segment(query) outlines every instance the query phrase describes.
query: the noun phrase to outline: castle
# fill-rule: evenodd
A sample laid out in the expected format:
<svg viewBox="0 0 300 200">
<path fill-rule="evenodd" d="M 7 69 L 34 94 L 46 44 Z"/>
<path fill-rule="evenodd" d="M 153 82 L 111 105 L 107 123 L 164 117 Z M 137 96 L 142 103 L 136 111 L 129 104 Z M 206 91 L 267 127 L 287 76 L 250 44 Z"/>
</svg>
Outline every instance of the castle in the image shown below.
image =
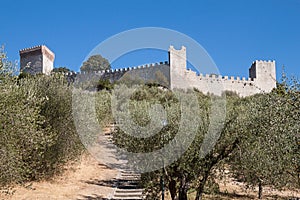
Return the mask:
<svg viewBox="0 0 300 200">
<path fill-rule="evenodd" d="M 131 67 L 119 69 L 94 72 L 93 75 L 99 79 L 105 79 L 114 82 L 127 79 L 140 79 L 146 81 L 155 81 L 171 89 L 179 88 L 180 89 L 195 88 L 204 93 L 205 94 L 209 93 L 217 95 L 221 95 L 225 91 L 231 91 L 236 93 L 242 97 L 253 95 L 259 93 L 270 93 L 276 86 L 276 72 L 275 61 L 254 61 L 249 70 L 249 78 L 232 77 L 209 74 L 203 75 L 187 69 L 186 49 L 183 45 L 178 51 L 172 46 L 169 47 L 169 61 L 151 64 L 135 67 Z M 55 54 L 43 45 L 31 48 L 20 50 L 21 67 L 21 71 L 33 74 L 39 73 L 50 74 L 53 68 L 53 65 Z M 87 75 L 84 73 L 67 73 L 67 77 L 83 77 Z"/>
<path fill-rule="evenodd" d="M 28 73 L 33 74 L 41 73 L 49 75 L 53 69 L 53 65 L 55 57 L 55 54 L 48 48 L 44 45 L 40 45 L 42 46 L 37 46 L 30 48 L 23 49 L 19 51 L 20 57 L 20 71 Z"/>
</svg>

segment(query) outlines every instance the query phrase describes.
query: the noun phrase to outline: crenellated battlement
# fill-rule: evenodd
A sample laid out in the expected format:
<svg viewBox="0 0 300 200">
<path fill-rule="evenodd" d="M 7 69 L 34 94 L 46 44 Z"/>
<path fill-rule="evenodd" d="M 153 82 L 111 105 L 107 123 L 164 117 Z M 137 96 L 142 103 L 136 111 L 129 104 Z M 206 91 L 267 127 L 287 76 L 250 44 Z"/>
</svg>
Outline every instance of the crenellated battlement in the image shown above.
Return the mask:
<svg viewBox="0 0 300 200">
<path fill-rule="evenodd" d="M 256 80 L 251 78 L 242 77 L 236 76 L 238 77 L 230 76 L 225 76 L 213 74 L 204 74 L 204 76 L 201 72 L 199 75 L 197 75 L 195 71 L 194 73 L 199 77 L 200 80 L 215 80 L 226 81 L 230 81 L 247 82 L 253 82 Z"/>
<path fill-rule="evenodd" d="M 126 72 L 130 71 L 137 70 L 145 69 L 153 67 L 159 67 L 163 65 L 169 65 L 169 62 L 167 61 L 163 61 L 165 62 L 159 62 L 147 64 L 137 66 L 121 68 L 106 70 L 97 71 L 89 72 L 68 72 L 64 73 L 60 72 L 60 74 L 67 75 L 78 75 L 93 74 L 97 75 L 109 74 L 113 74 L 122 72 Z"/>
<path fill-rule="evenodd" d="M 268 61 L 264 60 L 256 60 L 252 62 L 252 64 L 259 63 L 275 63 L 275 60 L 266 60 Z"/>
<path fill-rule="evenodd" d="M 106 79 L 112 82 L 116 82 L 125 78 L 140 79 L 146 81 L 157 81 L 162 84 L 171 89 L 178 88 L 184 89 L 191 88 L 196 88 L 206 94 L 207 93 L 220 95 L 225 91 L 231 91 L 235 92 L 241 96 L 247 96 L 259 93 L 265 93 L 269 92 L 276 87 L 276 69 L 274 60 L 270 60 L 266 61 L 262 60 L 255 60 L 251 65 L 249 72 L 249 77 L 229 76 L 224 76 L 216 74 L 200 74 L 190 69 L 186 69 L 187 65 L 186 54 L 186 49 L 183 45 L 178 51 L 172 46 L 169 47 L 169 60 L 167 61 L 127 67 L 107 70 L 98 71 L 90 73 L 84 72 L 73 72 L 61 73 L 74 81 L 74 77 L 85 77 L 88 81 L 89 77 L 94 77 L 98 79 Z M 24 66 L 24 60 L 28 63 L 36 60 L 34 56 L 41 55 L 54 60 L 54 54 L 44 45 L 42 45 L 20 50 L 21 62 Z M 23 59 L 27 56 L 28 59 Z"/>
<path fill-rule="evenodd" d="M 266 93 L 271 92 L 272 89 L 276 87 L 275 61 L 270 60 L 266 61 L 262 60 L 257 60 L 253 62 L 249 70 L 249 78 L 243 77 L 225 76 L 214 74 L 198 74 L 190 69 L 186 69 L 186 48 L 182 48 L 176 51 L 172 45 L 169 50 L 170 66 L 170 81 L 171 89 L 176 88 L 180 88 L 185 89 L 189 87 L 196 88 L 204 93 L 211 93 L 215 94 L 220 95 L 225 91 L 231 91 L 235 92 L 241 96 L 247 96 L 255 94 L 264 92 Z"/>
<path fill-rule="evenodd" d="M 39 49 L 43 48 L 41 47 L 46 45 L 36 45 L 38 46 L 32 46 L 34 47 L 25 48 L 18 51 L 21 53 L 32 51 Z"/>
</svg>

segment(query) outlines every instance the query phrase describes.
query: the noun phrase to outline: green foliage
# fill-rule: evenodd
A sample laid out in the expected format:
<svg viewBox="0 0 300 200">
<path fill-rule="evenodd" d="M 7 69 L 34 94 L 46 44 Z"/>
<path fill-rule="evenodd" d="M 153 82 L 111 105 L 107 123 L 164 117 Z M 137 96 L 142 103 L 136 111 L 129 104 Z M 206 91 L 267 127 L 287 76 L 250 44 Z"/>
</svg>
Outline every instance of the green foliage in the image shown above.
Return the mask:
<svg viewBox="0 0 300 200">
<path fill-rule="evenodd" d="M 84 62 L 80 69 L 83 72 L 91 72 L 105 70 L 109 70 L 111 67 L 109 61 L 105 58 L 104 58 L 100 55 L 94 55 L 90 57 L 89 57 L 87 61 Z"/>
<path fill-rule="evenodd" d="M 0 176 L 0 185 L 4 185 L 32 180 L 37 180 L 50 177 L 61 170 L 64 162 L 77 156 L 82 150 L 82 146 L 76 132 L 73 121 L 72 113 L 71 88 L 67 87 L 67 84 L 63 76 L 42 76 L 27 77 L 17 80 L 13 77 L 6 77 L 0 85 L 0 124 L 0 146 L 1 156 L 0 167 L 1 171 Z"/>
<path fill-rule="evenodd" d="M 278 189 L 287 188 L 299 187 L 299 162 L 300 158 L 299 139 L 299 132 L 300 128 L 299 123 L 299 111 L 300 105 L 299 99 L 300 95 L 298 86 L 290 85 L 283 83 L 273 93 L 264 95 L 256 95 L 248 98 L 245 112 L 243 114 L 246 118 L 242 126 L 245 131 L 238 150 L 235 155 L 231 165 L 236 175 L 252 186 L 258 185 L 260 187 L 259 198 L 261 198 L 263 185 L 269 185 Z"/>
<path fill-rule="evenodd" d="M 20 79 L 33 77 L 34 76 L 29 73 L 23 72 L 21 72 L 18 76 L 19 81 Z"/>
<path fill-rule="evenodd" d="M 199 112 L 196 117 L 192 112 L 187 113 L 188 121 L 199 125 L 192 143 L 189 147 L 177 161 L 159 170 L 142 174 L 142 180 L 146 190 L 148 199 L 157 199 L 160 192 L 160 178 L 164 177 L 165 185 L 169 190 L 173 199 L 185 200 L 189 191 L 196 191 L 196 200 L 201 199 L 203 192 L 216 193 L 219 189 L 213 178 L 220 176 L 220 172 L 229 166 L 234 176 L 238 177 L 250 186 L 260 185 L 261 190 L 259 195 L 261 198 L 262 187 L 266 185 L 278 188 L 291 188 L 300 186 L 300 145 L 299 132 L 300 102 L 299 81 L 295 80 L 288 82 L 285 76 L 283 82 L 269 94 L 261 94 L 245 98 L 239 98 L 235 93 L 226 93 L 226 112 L 225 121 L 211 121 L 210 114 L 213 110 L 217 111 L 222 110 L 222 106 L 214 108 L 211 102 L 223 102 L 222 97 L 207 96 L 196 90 L 186 91 L 180 98 L 194 108 L 199 107 Z M 6 55 L 3 47 L 0 51 L 0 179 L 0 186 L 32 180 L 37 180 L 50 177 L 59 172 L 65 162 L 76 157 L 84 149 L 76 132 L 72 111 L 72 103 L 78 103 L 78 109 L 88 112 L 86 106 L 72 96 L 72 89 L 63 75 L 55 73 L 50 76 L 39 75 L 33 76 L 22 73 L 17 77 L 12 76 L 14 64 L 6 59 Z M 94 96 L 96 101 L 87 102 L 96 106 L 97 119 L 102 127 L 113 122 L 112 106 L 119 111 L 114 118 L 124 119 L 127 126 L 139 137 L 147 127 L 154 128 L 151 123 L 158 124 L 165 116 L 167 123 L 150 137 L 142 138 L 130 136 L 121 128 L 117 128 L 113 135 L 114 143 L 131 152 L 150 152 L 160 149 L 176 137 L 180 126 L 188 135 L 190 127 L 182 126 L 182 106 L 176 93 L 153 83 L 135 89 L 132 94 L 127 94 L 127 85 L 113 85 L 107 80 L 99 80 L 88 77 L 79 84 L 82 94 Z M 220 123 L 224 125 L 214 148 L 202 157 L 203 150 L 202 145 L 211 123 Z M 88 72 L 111 68 L 108 61 L 97 54 L 86 61 L 80 70 Z M 120 105 L 113 104 L 112 95 L 121 101 L 126 101 L 121 97 L 130 97 L 128 106 L 130 113 Z M 164 152 L 166 157 L 171 156 L 175 152 L 180 152 L 180 146 Z M 129 75 L 123 81 L 128 79 L 134 86 L 143 80 L 132 80 Z M 149 113 L 151 109 L 157 111 L 155 119 L 151 119 Z M 163 84 L 167 84 L 162 74 L 156 74 Z M 191 98 L 191 93 L 197 96 L 198 104 L 194 103 Z M 165 113 L 158 112 L 157 105 L 164 109 Z M 189 135 L 180 138 L 183 145 Z M 97 87 L 98 92 L 87 92 Z M 88 120 L 85 115 L 78 120 Z M 92 130 L 85 130 L 88 137 Z M 221 113 L 215 112 L 217 120 Z M 126 123 L 129 119 L 134 123 Z M 141 128 L 135 129 L 138 124 Z M 57 71 L 67 70 L 62 68 Z"/>
<path fill-rule="evenodd" d="M 113 123 L 112 111 L 111 106 L 111 94 L 107 90 L 103 90 L 98 92 L 97 93 L 95 99 L 96 99 L 95 104 L 97 117 L 98 121 L 102 127 L 106 126 L 108 124 Z"/>
<path fill-rule="evenodd" d="M 71 72 L 71 70 L 69 68 L 65 67 L 57 67 L 59 68 L 55 68 L 51 71 L 53 72 L 58 73 L 64 73 Z"/>
<path fill-rule="evenodd" d="M 17 70 L 17 62 L 13 62 L 8 60 L 6 54 L 4 46 L 2 45 L 0 48 L 0 78 L 3 78 L 5 76 L 10 76 L 16 74 Z"/>
<path fill-rule="evenodd" d="M 109 91 L 113 89 L 114 86 L 109 80 L 105 79 L 101 79 L 98 81 L 97 88 L 98 91 L 102 90 L 106 89 L 104 90 L 109 90 Z"/>
<path fill-rule="evenodd" d="M 2 70 L 4 66 L 4 61 L 3 61 L 6 57 L 6 55 L 4 51 L 4 47 L 3 45 L 0 49 L 0 70 Z"/>
<path fill-rule="evenodd" d="M 213 180 L 215 179 L 211 177 L 211 178 L 208 179 L 206 184 L 205 185 L 204 192 L 207 194 L 217 194 L 221 191 L 220 190 L 218 183 L 215 182 L 217 181 Z"/>
<path fill-rule="evenodd" d="M 201 199 L 203 192 L 218 192 L 218 187 L 214 181 L 215 176 L 221 176 L 220 171 L 224 170 L 224 166 L 231 166 L 232 173 L 237 176 L 242 177 L 244 181 L 250 185 L 270 185 L 277 188 L 290 187 L 296 187 L 299 182 L 299 118 L 300 114 L 299 91 L 299 84 L 295 84 L 283 92 L 275 92 L 268 94 L 262 94 L 240 99 L 235 93 L 226 93 L 226 116 L 220 136 L 215 146 L 204 158 L 200 156 L 202 142 L 211 122 L 209 115 L 212 108 L 211 99 L 222 101 L 220 97 L 206 96 L 196 91 L 200 110 L 199 117 L 199 128 L 192 144 L 182 156 L 175 162 L 161 170 L 142 174 L 143 183 L 146 189 L 148 199 L 155 199 L 160 197 L 160 178 L 164 176 L 165 185 L 169 190 L 173 199 L 186 199 L 188 191 L 192 189 L 197 192 L 195 199 Z M 148 111 L 154 104 L 160 104 L 166 111 L 168 124 L 156 134 L 148 138 L 138 138 L 127 135 L 122 129 L 117 129 L 113 136 L 116 144 L 130 152 L 150 152 L 159 149 L 173 139 L 178 132 L 181 114 L 178 100 L 171 91 L 158 88 L 145 86 L 136 90 L 130 97 L 130 112 L 131 120 L 145 128 L 150 122 Z M 136 129 L 135 135 L 141 134 Z M 184 98 L 189 98 L 187 92 Z M 173 152 L 164 152 L 168 154 Z"/>
<path fill-rule="evenodd" d="M 239 104 L 237 96 L 232 94 L 227 100 L 227 114 L 224 128 L 221 133 L 220 139 L 214 149 L 203 158 L 199 156 L 202 152 L 200 151 L 202 142 L 210 124 L 211 101 L 210 97 L 206 96 L 199 92 L 195 92 L 198 98 L 200 112 L 196 119 L 195 123 L 199 124 L 199 128 L 196 133 L 196 136 L 192 144 L 182 156 L 175 162 L 165 168 L 164 172 L 160 171 L 156 171 L 143 174 L 142 179 L 147 190 L 148 198 L 153 199 L 158 198 L 160 190 L 160 177 L 164 175 L 166 185 L 174 199 L 178 196 L 180 200 L 187 198 L 187 192 L 192 185 L 201 196 L 204 191 L 204 187 L 213 169 L 231 154 L 236 147 L 238 135 L 235 131 L 241 122 L 237 117 L 240 110 Z M 175 137 L 178 131 L 181 121 L 181 110 L 180 103 L 175 95 L 171 91 L 162 89 L 155 87 L 148 87 L 146 86 L 135 91 L 131 96 L 130 108 L 131 116 L 135 123 L 145 127 L 151 121 L 147 114 L 152 105 L 159 104 L 166 110 L 168 123 L 166 127 L 162 128 L 157 134 L 151 137 L 142 139 L 129 136 L 119 129 L 114 134 L 115 143 L 121 147 L 126 149 L 131 152 L 151 152 L 161 148 Z M 190 95 L 191 91 L 187 91 L 182 97 L 184 102 L 190 102 Z M 174 148 L 169 152 L 165 152 L 165 156 L 172 155 L 173 152 L 178 150 Z M 221 98 L 211 96 L 217 101 L 222 101 Z M 184 144 L 186 138 L 180 138 Z M 185 129 L 189 129 L 189 127 L 182 127 Z M 214 108 L 218 110 L 223 108 Z M 138 129 L 136 134 L 139 134 Z"/>
</svg>

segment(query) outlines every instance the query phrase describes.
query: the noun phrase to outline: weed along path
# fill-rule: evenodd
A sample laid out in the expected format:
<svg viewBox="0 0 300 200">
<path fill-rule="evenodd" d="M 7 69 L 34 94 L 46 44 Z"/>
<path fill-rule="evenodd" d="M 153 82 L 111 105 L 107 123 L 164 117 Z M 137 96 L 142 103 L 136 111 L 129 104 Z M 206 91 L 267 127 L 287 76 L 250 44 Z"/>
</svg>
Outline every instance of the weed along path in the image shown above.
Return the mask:
<svg viewBox="0 0 300 200">
<path fill-rule="evenodd" d="M 123 158 L 116 158 L 115 149 L 111 148 L 107 148 L 102 151 L 98 151 L 103 156 L 105 156 L 114 167 L 108 167 L 108 166 L 98 162 L 94 157 L 89 154 L 83 155 L 79 160 L 74 163 L 67 165 L 65 171 L 62 175 L 54 177 L 52 180 L 28 183 L 23 186 L 17 186 L 12 189 L 0 191 L 0 200 L 42 200 L 46 199 L 51 200 L 106 200 L 110 199 L 114 200 L 142 199 L 142 195 L 143 189 L 139 187 L 140 174 L 137 174 L 129 170 L 126 166 L 127 160 Z M 102 142 L 106 142 L 108 146 L 112 143 L 111 128 L 106 128 L 104 134 L 104 138 L 99 138 Z"/>
</svg>

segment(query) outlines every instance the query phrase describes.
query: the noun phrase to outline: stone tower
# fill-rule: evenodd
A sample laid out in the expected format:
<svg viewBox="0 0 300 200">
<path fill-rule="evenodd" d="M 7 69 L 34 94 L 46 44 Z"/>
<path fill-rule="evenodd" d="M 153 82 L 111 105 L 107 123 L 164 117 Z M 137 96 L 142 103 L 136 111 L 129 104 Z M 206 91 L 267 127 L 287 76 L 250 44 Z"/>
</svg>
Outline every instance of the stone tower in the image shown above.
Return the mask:
<svg viewBox="0 0 300 200">
<path fill-rule="evenodd" d="M 236 93 L 242 97 L 249 96 L 260 93 L 268 93 L 272 91 L 276 86 L 276 70 L 275 61 L 257 61 L 253 62 L 249 70 L 249 78 L 241 77 L 225 76 L 209 74 L 204 75 L 200 74 L 199 76 L 196 72 L 186 69 L 187 65 L 186 54 L 186 49 L 183 45 L 181 49 L 177 50 L 172 46 L 170 46 L 169 51 L 170 87 L 171 90 L 175 88 L 180 89 L 196 88 L 205 94 L 211 94 L 220 95 L 226 91 L 231 91 Z"/>
<path fill-rule="evenodd" d="M 276 87 L 276 72 L 275 61 L 261 61 L 255 60 L 249 70 L 249 77 L 254 80 L 256 86 L 264 92 L 266 92 L 267 93 L 272 91 L 272 89 Z"/>
<path fill-rule="evenodd" d="M 174 82 L 178 88 L 182 88 L 186 87 L 184 85 L 180 86 L 181 83 L 184 83 L 183 78 L 185 77 L 183 77 L 185 73 L 187 64 L 186 57 L 186 47 L 182 46 L 180 50 L 176 50 L 173 46 L 170 46 L 169 49 L 169 56 L 170 74 L 170 86 L 172 90 L 175 86 Z"/>
<path fill-rule="evenodd" d="M 51 73 L 53 66 L 55 55 L 51 50 L 44 45 L 39 45 L 41 46 L 37 46 L 30 48 L 23 49 L 19 51 L 20 57 L 20 71 L 32 74 L 35 74 L 42 73 L 47 75 Z"/>
</svg>

